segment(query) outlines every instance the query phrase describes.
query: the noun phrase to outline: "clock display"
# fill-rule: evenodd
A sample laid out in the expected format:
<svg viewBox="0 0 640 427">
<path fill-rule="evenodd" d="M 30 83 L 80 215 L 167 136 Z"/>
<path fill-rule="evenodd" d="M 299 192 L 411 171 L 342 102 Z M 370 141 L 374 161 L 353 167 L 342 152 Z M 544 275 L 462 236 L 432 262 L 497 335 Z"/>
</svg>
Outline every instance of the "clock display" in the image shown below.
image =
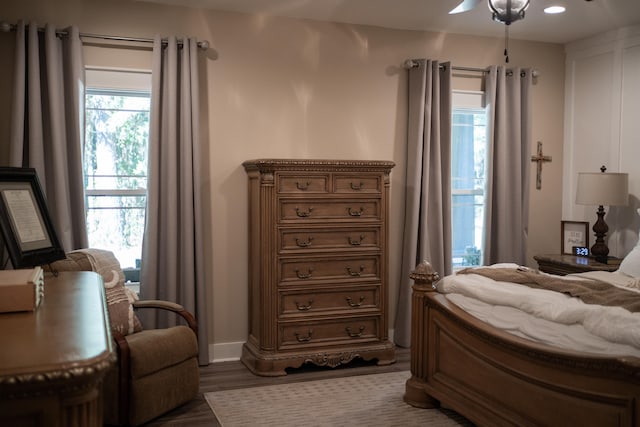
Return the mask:
<svg viewBox="0 0 640 427">
<path fill-rule="evenodd" d="M 577 246 L 573 246 L 573 251 L 574 255 L 579 256 L 589 256 L 589 248 L 585 247 Z"/>
</svg>

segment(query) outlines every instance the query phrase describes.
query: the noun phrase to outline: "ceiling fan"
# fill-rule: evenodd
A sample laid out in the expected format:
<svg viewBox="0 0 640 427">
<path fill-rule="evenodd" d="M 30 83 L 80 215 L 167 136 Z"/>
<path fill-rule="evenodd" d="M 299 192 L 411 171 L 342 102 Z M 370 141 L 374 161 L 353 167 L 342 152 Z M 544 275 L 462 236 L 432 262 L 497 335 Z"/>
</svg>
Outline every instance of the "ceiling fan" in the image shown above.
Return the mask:
<svg viewBox="0 0 640 427">
<path fill-rule="evenodd" d="M 493 20 L 500 22 L 505 24 L 505 48 L 504 50 L 505 62 L 509 62 L 508 50 L 509 28 L 511 23 L 525 18 L 525 10 L 529 7 L 530 0 L 486 0 L 487 5 L 491 12 Z M 462 0 L 456 7 L 449 12 L 449 14 L 456 14 L 469 11 L 475 8 L 481 2 L 485 0 Z M 552 12 L 548 12 L 547 8 L 544 12 L 551 13 L 555 13 L 558 11 Z M 564 7 L 562 7 L 560 11 L 564 11 Z M 593 0 L 586 0 L 585 1 L 590 2 Z"/>
<path fill-rule="evenodd" d="M 530 0 L 487 0 L 488 6 L 492 13 L 492 19 L 505 24 L 505 48 L 504 50 L 505 62 L 509 63 L 508 48 L 508 31 L 509 25 L 513 22 L 524 18 L 526 9 L 529 5 Z M 482 0 L 464 0 L 448 14 L 455 14 L 471 10 L 477 6 Z"/>
<path fill-rule="evenodd" d="M 509 63 L 508 48 L 508 30 L 511 23 L 525 18 L 525 10 L 529 7 L 530 0 L 485 0 L 488 6 L 492 13 L 492 19 L 505 24 L 505 48 L 504 50 L 505 62 Z M 484 0 L 462 0 L 456 7 L 449 12 L 449 14 L 455 14 L 469 11 L 475 8 L 478 4 Z M 593 0 L 584 0 L 588 2 Z"/>
<path fill-rule="evenodd" d="M 488 0 L 487 2 L 488 6 L 492 13 L 492 16 L 495 21 L 502 22 L 509 26 L 513 22 L 524 18 L 525 14 L 525 11 L 529 5 L 530 0 Z M 478 4 L 485 0 L 462 0 L 454 9 L 449 12 L 449 14 L 455 14 L 469 11 L 475 8 Z"/>
<path fill-rule="evenodd" d="M 473 9 L 481 2 L 485 1 L 492 13 L 492 16 L 495 21 L 502 22 L 508 25 L 517 20 L 524 19 L 525 11 L 529 7 L 530 0 L 462 0 L 456 7 L 449 12 L 449 14 L 455 14 L 469 11 Z M 593 0 L 584 0 L 590 2 Z"/>
</svg>

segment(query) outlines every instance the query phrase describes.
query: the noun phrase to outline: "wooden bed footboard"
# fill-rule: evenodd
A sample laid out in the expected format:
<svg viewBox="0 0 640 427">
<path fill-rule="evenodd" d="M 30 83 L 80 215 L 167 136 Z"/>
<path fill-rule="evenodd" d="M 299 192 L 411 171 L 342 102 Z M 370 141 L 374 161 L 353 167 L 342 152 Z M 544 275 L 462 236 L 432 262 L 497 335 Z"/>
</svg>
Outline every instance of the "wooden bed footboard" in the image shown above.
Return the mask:
<svg viewBox="0 0 640 427">
<path fill-rule="evenodd" d="M 581 354 L 535 343 L 499 330 L 477 319 L 451 303 L 432 286 L 440 279 L 427 262 L 422 262 L 410 276 L 413 280 L 412 313 L 411 378 L 406 382 L 405 402 L 417 407 L 436 407 L 440 405 L 453 409 L 479 426 L 640 426 L 640 358 L 612 358 Z"/>
</svg>

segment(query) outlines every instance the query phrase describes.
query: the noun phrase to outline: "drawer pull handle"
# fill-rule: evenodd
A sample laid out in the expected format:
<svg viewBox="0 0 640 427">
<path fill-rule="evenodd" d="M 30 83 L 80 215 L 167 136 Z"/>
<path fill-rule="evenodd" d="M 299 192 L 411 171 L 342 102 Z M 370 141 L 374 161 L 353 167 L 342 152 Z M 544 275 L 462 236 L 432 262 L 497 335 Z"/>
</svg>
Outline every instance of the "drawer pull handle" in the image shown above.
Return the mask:
<svg viewBox="0 0 640 427">
<path fill-rule="evenodd" d="M 364 271 L 364 267 L 362 264 L 359 268 L 359 271 L 352 271 L 351 267 L 346 267 L 347 270 L 350 276 L 356 277 L 361 275 Z"/>
<path fill-rule="evenodd" d="M 307 247 L 311 246 L 311 242 L 313 239 L 313 237 L 309 236 L 307 240 L 308 241 L 302 241 L 298 238 L 294 239 L 296 240 L 296 245 L 299 247 Z"/>
<path fill-rule="evenodd" d="M 308 189 L 310 184 L 310 182 L 308 181 L 305 183 L 296 182 L 296 186 L 298 190 L 304 191 Z"/>
<path fill-rule="evenodd" d="M 302 305 L 295 301 L 295 304 L 298 310 L 302 311 L 306 311 L 310 310 L 313 302 L 312 298 L 311 300 L 309 300 L 307 305 Z"/>
<path fill-rule="evenodd" d="M 349 306 L 354 307 L 358 307 L 362 306 L 363 301 L 364 303 L 365 298 L 366 297 L 362 296 L 359 298 L 359 302 L 355 303 L 353 301 L 351 297 L 346 297 L 347 303 L 348 301 Z"/>
<path fill-rule="evenodd" d="M 349 236 L 348 238 L 349 242 L 349 244 L 353 246 L 360 246 L 365 237 L 362 233 L 359 237 L 359 241 L 358 239 L 353 239 L 353 238 Z"/>
<path fill-rule="evenodd" d="M 295 269 L 295 272 L 298 278 L 301 279 L 306 279 L 311 278 L 313 270 L 313 268 L 309 268 L 307 274 L 302 273 L 297 269 Z"/>
<path fill-rule="evenodd" d="M 354 210 L 350 207 L 349 206 L 348 211 L 349 215 L 353 217 L 359 217 L 363 214 L 364 210 L 363 206 L 362 208 L 361 206 L 359 210 Z"/>
<path fill-rule="evenodd" d="M 365 328 L 364 326 L 360 326 L 359 328 L 359 332 L 355 333 L 352 333 L 351 328 L 349 327 L 346 328 L 346 331 L 350 338 L 356 338 L 361 337 Z"/>
<path fill-rule="evenodd" d="M 311 339 L 313 331 L 310 328 L 307 336 L 300 336 L 300 334 L 296 332 L 295 331 L 295 336 L 298 342 L 309 342 Z"/>
<path fill-rule="evenodd" d="M 357 191 L 361 190 L 363 186 L 363 183 L 361 182 L 358 184 L 354 184 L 352 181 L 350 184 L 351 189 Z"/>
<path fill-rule="evenodd" d="M 297 217 L 308 217 L 310 216 L 313 209 L 312 207 L 309 207 L 307 211 L 303 211 L 296 207 L 295 209 Z"/>
</svg>

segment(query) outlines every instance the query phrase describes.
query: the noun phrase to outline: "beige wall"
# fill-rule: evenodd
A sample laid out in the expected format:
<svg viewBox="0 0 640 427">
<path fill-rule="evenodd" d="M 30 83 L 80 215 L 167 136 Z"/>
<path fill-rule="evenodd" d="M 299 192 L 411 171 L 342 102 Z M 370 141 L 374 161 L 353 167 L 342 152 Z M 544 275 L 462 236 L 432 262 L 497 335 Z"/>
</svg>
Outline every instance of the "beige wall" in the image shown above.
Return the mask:
<svg viewBox="0 0 640 427">
<path fill-rule="evenodd" d="M 55 23 L 58 28 L 74 24 L 84 33 L 150 37 L 157 33 L 194 36 L 209 41 L 213 49 L 203 54 L 202 93 L 205 130 L 210 168 L 211 228 L 209 308 L 210 312 L 210 343 L 215 344 L 214 357 L 221 358 L 232 355 L 247 335 L 247 208 L 246 177 L 241 164 L 245 159 L 266 157 L 379 159 L 396 161 L 391 182 L 391 309 L 390 320 L 393 325 L 400 260 L 404 187 L 406 104 L 406 71 L 401 67 L 405 59 L 423 57 L 450 61 L 457 66 L 480 67 L 503 63 L 503 39 L 387 29 L 162 6 L 126 0 L 22 0 L 19 4 L 3 5 L 0 17 L 11 24 L 21 19 Z M 530 265 L 534 253 L 558 252 L 561 202 L 564 53 L 561 45 L 510 40 L 510 66 L 532 66 L 541 72 L 534 88 L 533 155 L 536 141 L 543 141 L 545 154 L 553 156 L 553 162 L 544 166 L 542 191 L 535 190 L 535 167 L 532 171 L 530 241 L 529 247 Z M 149 65 L 149 51 L 87 47 L 88 64 L 144 67 Z M 477 82 L 466 78 L 455 80 L 459 88 L 477 87 Z M 9 115 L 9 100 L 5 95 L 0 102 L 0 117 Z M 0 64 L 0 76 L 10 73 L 10 60 Z M 0 136 L 4 139 L 8 134 L 6 121 L 0 118 Z M 0 34 L 0 49 L 6 50 L 8 34 Z"/>
</svg>

